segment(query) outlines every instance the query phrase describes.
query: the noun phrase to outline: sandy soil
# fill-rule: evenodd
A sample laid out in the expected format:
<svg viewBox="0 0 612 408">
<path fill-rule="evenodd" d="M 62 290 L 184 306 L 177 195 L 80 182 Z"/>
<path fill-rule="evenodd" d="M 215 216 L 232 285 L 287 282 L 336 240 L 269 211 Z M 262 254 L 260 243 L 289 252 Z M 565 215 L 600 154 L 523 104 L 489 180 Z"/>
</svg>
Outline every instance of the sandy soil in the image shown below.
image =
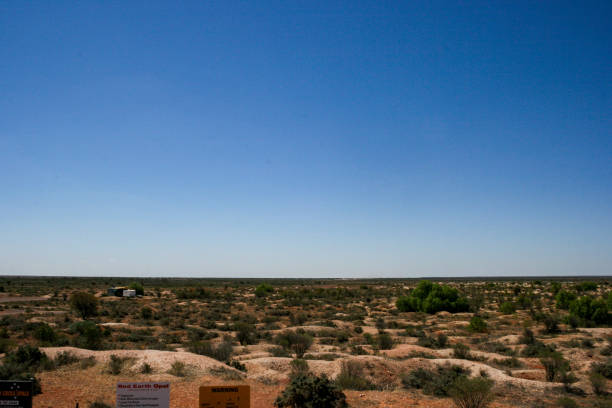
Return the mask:
<svg viewBox="0 0 612 408">
<path fill-rule="evenodd" d="M 246 383 L 252 386 L 253 408 L 272 408 L 274 399 L 287 383 L 291 359 L 278 357 L 260 357 L 242 361 L 247 366 L 247 375 L 211 358 L 187 352 L 177 352 L 150 350 L 116 350 L 94 351 L 68 347 L 53 348 L 43 348 L 50 358 L 63 351 L 69 351 L 82 358 L 93 356 L 98 363 L 93 367 L 83 370 L 75 366 L 63 367 L 57 370 L 42 373 L 40 379 L 45 393 L 35 398 L 34 408 L 45 408 L 74 407 L 74 402 L 78 400 L 82 406 L 96 400 L 114 404 L 115 385 L 119 381 L 171 381 L 171 408 L 187 408 L 196 406 L 197 390 L 200 385 L 235 383 Z M 540 381 L 542 370 L 521 370 L 512 378 L 502 371 L 478 362 L 448 358 L 393 360 L 378 356 L 346 356 L 333 361 L 308 360 L 310 370 L 317 374 L 325 374 L 332 378 L 339 374 L 344 361 L 351 360 L 360 362 L 365 367 L 364 376 L 380 379 L 386 377 L 392 382 L 397 380 L 399 374 L 420 367 L 430 367 L 443 364 L 457 364 L 470 369 L 473 375 L 479 375 L 483 370 L 488 377 L 496 381 L 497 387 L 512 387 L 523 390 L 543 392 L 559 385 Z M 395 408 L 410 406 L 435 407 L 449 407 L 449 400 L 424 396 L 413 391 L 398 389 L 394 391 L 345 392 L 352 407 L 362 408 L 381 407 Z M 112 353 L 126 359 L 125 368 L 121 375 L 113 376 L 108 373 L 107 365 Z M 175 377 L 167 372 L 175 361 L 184 362 L 188 368 L 186 377 Z M 145 362 L 153 368 L 153 374 L 141 374 L 140 369 Z M 502 399 L 496 402 L 493 407 L 517 406 Z M 419 346 L 401 345 L 400 352 Z M 233 376 L 230 381 L 226 374 Z"/>
<path fill-rule="evenodd" d="M 17 302 L 43 301 L 49 300 L 49 296 L 38 297 L 30 296 L 0 296 L 0 303 Z"/>
</svg>

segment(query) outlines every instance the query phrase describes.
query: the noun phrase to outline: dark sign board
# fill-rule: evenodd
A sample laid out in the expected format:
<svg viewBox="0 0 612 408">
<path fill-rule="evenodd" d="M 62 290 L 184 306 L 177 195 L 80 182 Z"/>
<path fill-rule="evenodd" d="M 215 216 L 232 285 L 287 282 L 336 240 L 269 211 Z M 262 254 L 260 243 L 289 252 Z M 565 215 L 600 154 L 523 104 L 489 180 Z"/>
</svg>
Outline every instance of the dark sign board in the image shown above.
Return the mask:
<svg viewBox="0 0 612 408">
<path fill-rule="evenodd" d="M 199 389 L 199 408 L 250 408 L 250 385 L 221 385 L 219 386 L 201 386 Z"/>
<path fill-rule="evenodd" d="M 32 408 L 33 381 L 0 381 L 0 408 Z"/>
</svg>

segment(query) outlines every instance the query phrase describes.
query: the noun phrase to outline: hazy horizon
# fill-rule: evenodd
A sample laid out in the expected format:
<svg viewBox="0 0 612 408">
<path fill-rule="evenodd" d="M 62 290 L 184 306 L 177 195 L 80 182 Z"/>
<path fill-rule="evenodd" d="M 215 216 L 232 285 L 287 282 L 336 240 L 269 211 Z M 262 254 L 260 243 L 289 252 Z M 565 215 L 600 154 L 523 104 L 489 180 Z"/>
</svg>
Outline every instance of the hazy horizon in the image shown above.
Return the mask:
<svg viewBox="0 0 612 408">
<path fill-rule="evenodd" d="M 612 275 L 612 24 L 612 2 L 544 3 L 433 2 L 397 5 L 363 1 L 298 3 L 172 2 L 87 3 L 3 2 L 0 13 L 0 275 L 335 278 Z"/>
</svg>

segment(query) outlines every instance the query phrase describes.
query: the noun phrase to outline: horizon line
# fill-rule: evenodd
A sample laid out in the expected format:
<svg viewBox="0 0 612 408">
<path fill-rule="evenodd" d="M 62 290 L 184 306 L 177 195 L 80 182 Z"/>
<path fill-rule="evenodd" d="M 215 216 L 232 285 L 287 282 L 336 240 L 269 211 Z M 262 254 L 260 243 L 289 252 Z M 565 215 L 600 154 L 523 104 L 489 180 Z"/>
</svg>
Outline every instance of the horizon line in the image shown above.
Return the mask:
<svg viewBox="0 0 612 408">
<path fill-rule="evenodd" d="M 426 276 L 404 277 L 282 277 L 278 276 L 268 277 L 256 277 L 234 276 L 229 277 L 217 276 L 156 276 L 141 277 L 135 276 L 114 276 L 92 275 L 26 275 L 0 274 L 0 278 L 14 277 L 17 278 L 58 278 L 62 279 L 73 278 L 94 278 L 117 279 L 174 279 L 178 280 L 191 279 L 204 279 L 219 280 L 223 279 L 236 280 L 340 280 L 423 280 L 440 279 L 444 280 L 461 279 L 480 279 L 484 280 L 507 279 L 570 279 L 574 278 L 585 279 L 591 278 L 602 279 L 612 279 L 612 275 L 510 275 L 488 276 Z"/>
</svg>

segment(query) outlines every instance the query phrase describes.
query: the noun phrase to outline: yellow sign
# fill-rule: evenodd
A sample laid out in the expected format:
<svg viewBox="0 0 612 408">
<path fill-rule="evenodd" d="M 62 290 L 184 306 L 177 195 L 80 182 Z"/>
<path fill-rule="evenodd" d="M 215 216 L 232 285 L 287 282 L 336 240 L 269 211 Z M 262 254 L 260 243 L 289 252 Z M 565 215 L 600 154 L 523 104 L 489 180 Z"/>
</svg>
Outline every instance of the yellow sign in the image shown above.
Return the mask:
<svg viewBox="0 0 612 408">
<path fill-rule="evenodd" d="M 224 385 L 222 386 L 201 386 L 199 389 L 199 408 L 250 408 L 250 385 Z"/>
</svg>

